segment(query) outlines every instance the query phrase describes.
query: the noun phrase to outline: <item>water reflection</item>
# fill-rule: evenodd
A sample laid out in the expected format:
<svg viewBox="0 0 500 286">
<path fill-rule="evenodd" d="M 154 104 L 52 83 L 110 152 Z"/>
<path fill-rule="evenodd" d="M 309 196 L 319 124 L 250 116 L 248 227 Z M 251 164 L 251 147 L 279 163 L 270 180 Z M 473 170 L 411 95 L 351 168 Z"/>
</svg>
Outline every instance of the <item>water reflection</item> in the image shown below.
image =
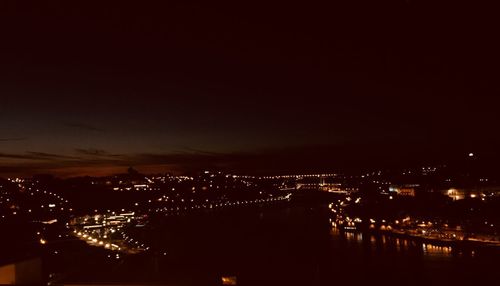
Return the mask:
<svg viewBox="0 0 500 286">
<path fill-rule="evenodd" d="M 449 245 L 440 245 L 417 241 L 416 239 L 396 237 L 389 234 L 354 232 L 356 231 L 345 231 L 337 227 L 335 223 L 331 223 L 331 235 L 333 240 L 345 241 L 347 246 L 360 251 L 379 254 L 395 252 L 400 255 L 420 255 L 429 258 L 435 258 L 450 259 L 454 257 L 474 257 L 477 251 L 473 248 L 465 248 L 453 247 Z"/>
<path fill-rule="evenodd" d="M 336 227 L 332 227 L 331 234 L 334 238 L 341 238 L 346 240 L 349 244 L 359 246 L 367 247 L 372 251 L 397 251 L 401 253 L 406 253 L 410 251 L 414 252 L 419 249 L 422 254 L 428 256 L 450 257 L 455 254 L 452 247 L 450 246 L 435 245 L 427 243 L 420 243 L 413 240 L 395 237 L 383 234 L 378 235 L 359 232 L 345 232 Z"/>
<path fill-rule="evenodd" d="M 168 217 L 163 216 L 153 217 L 144 227 L 125 229 L 127 237 L 151 245 L 151 249 L 138 255 L 128 255 L 113 271 L 128 280 L 131 274 L 161 282 L 170 281 L 182 285 L 220 285 L 221 277 L 237 277 L 238 285 L 334 285 L 338 284 L 365 285 L 377 281 L 385 281 L 387 285 L 414 285 L 445 284 L 464 285 L 464 281 L 451 277 L 452 272 L 466 270 L 469 277 L 490 277 L 493 265 L 486 259 L 480 259 L 476 252 L 443 245 L 424 244 L 415 240 L 381 234 L 340 230 L 329 218 L 329 212 L 317 207 L 298 206 L 225 212 L 202 215 Z M 185 282 L 185 277 L 198 277 L 200 281 Z M 215 280 L 220 284 L 208 283 Z"/>
</svg>

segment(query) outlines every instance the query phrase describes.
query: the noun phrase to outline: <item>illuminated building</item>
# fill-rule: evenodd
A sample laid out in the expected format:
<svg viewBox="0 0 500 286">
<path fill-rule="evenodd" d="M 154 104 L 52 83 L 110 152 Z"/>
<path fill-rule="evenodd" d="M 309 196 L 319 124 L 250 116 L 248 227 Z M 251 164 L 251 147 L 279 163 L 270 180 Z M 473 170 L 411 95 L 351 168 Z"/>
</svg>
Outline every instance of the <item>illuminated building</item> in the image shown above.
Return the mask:
<svg viewBox="0 0 500 286">
<path fill-rule="evenodd" d="M 419 186 L 417 185 L 405 185 L 403 186 L 391 186 L 389 189 L 390 192 L 394 192 L 398 195 L 401 196 L 405 196 L 414 197 L 415 195 L 415 188 Z"/>
</svg>

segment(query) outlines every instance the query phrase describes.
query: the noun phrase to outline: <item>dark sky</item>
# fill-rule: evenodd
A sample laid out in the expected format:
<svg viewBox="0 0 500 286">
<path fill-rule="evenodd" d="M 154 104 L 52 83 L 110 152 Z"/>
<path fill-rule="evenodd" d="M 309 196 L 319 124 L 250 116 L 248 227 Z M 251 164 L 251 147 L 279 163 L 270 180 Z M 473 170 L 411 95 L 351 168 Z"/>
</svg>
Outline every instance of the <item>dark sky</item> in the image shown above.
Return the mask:
<svg viewBox="0 0 500 286">
<path fill-rule="evenodd" d="M 67 1 L 23 5 L 16 1 L 1 1 L 0 10 L 0 176 L 49 172 L 65 176 L 114 173 L 132 165 L 145 172 L 168 171 L 181 172 L 213 167 L 245 172 L 292 172 L 439 162 L 472 152 L 488 156 L 498 156 L 500 116 L 498 110 L 500 49 L 498 42 L 498 19 L 494 8 L 474 3 L 463 4 L 459 1 L 384 0 L 380 1 L 301 1 L 238 1 L 193 3 L 186 1 L 101 1 L 94 3 Z"/>
</svg>

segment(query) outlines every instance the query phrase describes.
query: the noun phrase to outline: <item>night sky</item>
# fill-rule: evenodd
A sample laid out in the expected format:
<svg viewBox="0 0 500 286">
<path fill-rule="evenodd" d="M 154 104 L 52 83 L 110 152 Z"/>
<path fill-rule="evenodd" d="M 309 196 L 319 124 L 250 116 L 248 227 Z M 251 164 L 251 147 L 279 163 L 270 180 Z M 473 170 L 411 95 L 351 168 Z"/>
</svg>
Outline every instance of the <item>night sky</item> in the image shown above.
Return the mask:
<svg viewBox="0 0 500 286">
<path fill-rule="evenodd" d="M 121 1 L 80 2 L 68 1 L 22 5 L 17 1 L 1 1 L 0 10 L 0 176 L 52 173 L 60 176 L 101 175 L 125 171 L 131 165 L 144 172 L 188 172 L 210 167 L 244 173 L 295 172 L 323 171 L 445 162 L 472 152 L 484 156 L 498 157 L 500 115 L 498 106 L 500 63 L 496 9 L 458 1 L 341 1 L 303 2 L 240 1 L 189 3 L 185 1 L 157 1 L 162 4 Z"/>
</svg>

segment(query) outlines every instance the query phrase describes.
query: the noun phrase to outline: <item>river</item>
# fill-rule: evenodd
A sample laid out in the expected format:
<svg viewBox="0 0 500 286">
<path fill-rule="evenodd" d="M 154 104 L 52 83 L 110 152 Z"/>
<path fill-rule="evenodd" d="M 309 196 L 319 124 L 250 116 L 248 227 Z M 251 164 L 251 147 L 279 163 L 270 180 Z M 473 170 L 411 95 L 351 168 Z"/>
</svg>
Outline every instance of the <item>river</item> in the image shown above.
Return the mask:
<svg viewBox="0 0 500 286">
<path fill-rule="evenodd" d="M 402 239 L 364 234 L 342 233 L 330 226 L 327 206 L 312 204 L 292 204 L 261 208 L 244 208 L 172 217 L 156 216 L 146 226 L 130 230 L 128 234 L 150 246 L 151 250 L 142 254 L 126 256 L 103 276 L 92 278 L 92 271 L 86 271 L 86 280 L 97 279 L 116 282 L 143 283 L 182 285 L 221 285 L 221 276 L 236 276 L 238 285 L 364 285 L 372 284 L 393 285 L 467 285 L 471 283 L 487 282 L 492 283 L 497 280 L 495 271 L 500 264 L 500 255 L 497 249 L 481 249 L 468 251 L 422 244 Z"/>
</svg>

